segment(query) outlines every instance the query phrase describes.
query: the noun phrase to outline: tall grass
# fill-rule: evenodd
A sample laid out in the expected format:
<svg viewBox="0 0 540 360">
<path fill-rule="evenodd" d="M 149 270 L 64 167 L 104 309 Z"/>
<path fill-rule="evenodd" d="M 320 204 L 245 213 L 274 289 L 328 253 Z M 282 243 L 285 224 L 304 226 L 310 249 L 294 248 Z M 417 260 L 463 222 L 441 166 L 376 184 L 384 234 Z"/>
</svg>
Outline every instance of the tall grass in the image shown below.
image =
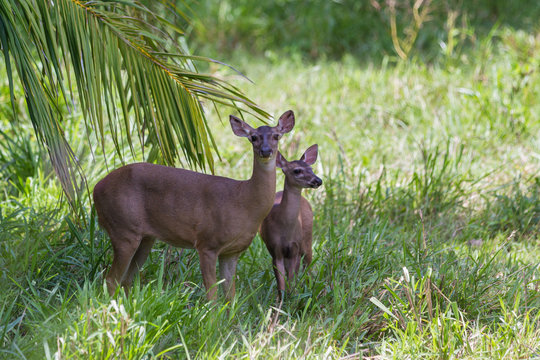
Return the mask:
<svg viewBox="0 0 540 360">
<path fill-rule="evenodd" d="M 323 177 L 324 187 L 306 193 L 315 210 L 314 261 L 295 281 L 294 289 L 279 308 L 270 257 L 258 236 L 239 261 L 236 299 L 206 303 L 197 257 L 193 250 L 175 250 L 157 243 L 128 297 L 122 291 L 110 298 L 105 290 L 103 275 L 112 258 L 107 236 L 98 226 L 90 202 L 83 208 L 86 221 L 72 221 L 58 185 L 51 177 L 51 169 L 27 135 L 29 129 L 11 127 L 1 119 L 0 181 L 0 357 L 8 359 L 285 358 L 396 358 L 482 359 L 535 358 L 540 357 L 539 182 L 540 80 L 537 66 L 540 56 L 537 36 L 502 26 L 487 39 L 479 40 L 465 57 L 427 65 L 417 60 L 397 62 L 391 58 L 369 64 L 348 56 L 338 62 L 320 59 L 309 64 L 296 57 L 282 60 L 253 58 L 237 52 L 229 59 L 256 82 L 245 90 L 275 115 L 292 108 L 296 115 L 296 130 L 283 140 L 282 151 L 293 157 L 309 144 L 319 143 L 320 157 L 314 170 Z M 216 168 L 216 174 L 247 179 L 251 168 L 248 144 L 233 135 L 210 111 L 208 115 L 223 160 Z M 89 175 L 90 188 L 107 170 L 77 138 L 77 121 L 67 124 L 76 153 Z M 3 78 L 2 100 L 8 94 Z M 108 164 L 121 163 L 112 155 Z"/>
</svg>

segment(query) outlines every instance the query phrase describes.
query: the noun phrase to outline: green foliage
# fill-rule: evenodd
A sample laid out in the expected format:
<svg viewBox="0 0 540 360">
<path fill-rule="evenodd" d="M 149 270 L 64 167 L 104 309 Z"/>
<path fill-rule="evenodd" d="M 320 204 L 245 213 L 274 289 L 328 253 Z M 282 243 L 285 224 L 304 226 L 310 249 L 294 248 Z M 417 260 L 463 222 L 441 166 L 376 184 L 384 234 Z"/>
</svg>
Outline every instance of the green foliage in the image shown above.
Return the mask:
<svg viewBox="0 0 540 360">
<path fill-rule="evenodd" d="M 467 320 L 467 314 L 460 310 L 457 303 L 447 298 L 432 281 L 430 269 L 418 279 L 410 275 L 407 268 L 403 268 L 403 278 L 391 285 L 386 285 L 391 304 L 389 307 L 374 297 L 370 300 L 382 310 L 389 323 L 389 329 L 393 334 L 393 340 L 388 342 L 382 349 L 382 356 L 396 358 L 408 356 L 421 359 L 437 358 L 442 359 L 467 358 L 530 358 L 537 355 L 535 338 L 539 333 L 537 326 L 540 319 L 540 314 L 534 311 L 520 311 L 521 301 L 520 294 L 508 303 L 511 309 L 507 308 L 501 299 L 501 321 L 494 327 L 493 332 L 486 336 L 485 327 L 481 327 L 479 323 Z"/>
<path fill-rule="evenodd" d="M 319 143 L 320 156 L 313 169 L 325 181 L 322 188 L 303 192 L 315 209 L 314 262 L 294 280 L 293 290 L 279 308 L 270 257 L 258 236 L 239 260 L 236 299 L 228 305 L 222 298 L 214 303 L 206 303 L 196 252 L 156 245 L 128 296 L 121 291 L 112 298 L 105 291 L 103 276 L 111 260 L 108 237 L 97 225 L 91 203 L 83 205 L 83 222 L 70 219 L 66 205 L 58 201 L 62 190 L 51 178 L 51 166 L 33 142 L 28 140 L 29 129 L 0 120 L 0 155 L 2 171 L 0 213 L 0 357 L 8 359 L 81 358 L 183 358 L 202 359 L 235 358 L 356 358 L 473 359 L 538 358 L 540 345 L 539 190 L 540 76 L 540 47 L 538 34 L 510 28 L 507 22 L 478 38 L 464 56 L 452 56 L 427 65 L 418 60 L 396 61 L 389 57 L 369 64 L 347 55 L 339 62 L 320 59 L 311 64 L 296 57 L 258 59 L 237 51 L 230 62 L 244 70 L 258 85 L 246 88 L 249 97 L 264 100 L 265 106 L 277 115 L 290 108 L 296 113 L 296 127 L 279 145 L 287 158 L 297 158 L 309 144 Z M 217 167 L 217 174 L 242 179 L 251 175 L 249 143 L 234 136 L 214 112 L 208 112 L 208 127 L 221 135 L 214 138 L 223 160 Z M 80 140 L 79 113 L 64 119 L 65 132 L 92 187 L 111 167 L 121 163 L 112 141 L 105 143 L 106 161 L 94 159 L 87 143 Z M 477 17 L 485 19 L 502 10 L 509 19 L 518 6 L 511 2 L 463 2 L 463 7 L 490 9 Z M 8 80 L 0 77 L 0 96 L 8 102 Z M 537 4 L 524 2 L 530 14 L 535 13 Z M 130 160 L 128 142 L 118 144 Z M 415 44 L 421 42 L 423 27 Z M 526 29 L 528 15 L 522 18 Z"/>
<path fill-rule="evenodd" d="M 348 53 L 363 59 L 379 60 L 385 55 L 396 55 L 396 49 L 392 37 L 391 27 L 392 11 L 396 20 L 396 36 L 400 44 L 412 40 L 412 55 L 430 60 L 442 57 L 459 57 L 463 49 L 485 37 L 496 24 L 527 31 L 536 29 L 536 20 L 540 15 L 540 4 L 534 0 L 517 1 L 491 0 L 479 0 L 471 1 L 449 0 L 416 1 L 408 0 L 386 1 L 379 0 L 367 1 L 343 0 L 339 1 L 313 0 L 306 1 L 282 0 L 259 2 L 248 0 L 229 1 L 208 0 L 204 1 L 179 1 L 179 6 L 188 8 L 193 14 L 194 39 L 200 46 L 219 50 L 220 54 L 242 50 L 256 53 L 279 59 L 285 54 L 298 53 L 308 58 L 339 58 Z M 419 12 L 426 10 L 426 19 L 415 29 L 415 3 L 420 6 Z"/>
<path fill-rule="evenodd" d="M 18 192 L 24 192 L 27 179 L 32 178 L 37 176 L 40 169 L 40 164 L 43 160 L 44 156 L 38 148 L 35 140 L 28 136 L 23 129 L 14 129 L 7 132 L 0 130 L 0 163 L 1 164 L 0 172 L 5 180 L 8 184 L 9 188 L 5 189 L 6 193 L 15 195 Z"/>
<path fill-rule="evenodd" d="M 235 51 L 244 44 L 250 44 L 252 49 L 262 53 L 267 50 L 282 50 L 305 53 L 313 57 L 317 57 L 325 54 L 338 55 L 348 52 L 360 52 L 370 47 L 363 41 L 359 41 L 359 37 L 370 39 L 380 47 L 387 46 L 374 30 L 381 21 L 381 15 L 368 2 L 350 1 L 339 2 L 314 0 L 306 1 L 273 1 L 260 3 L 247 0 L 239 1 L 209 1 L 189 3 L 195 14 L 194 22 L 198 40 L 202 43 L 215 43 L 221 52 Z"/>
<path fill-rule="evenodd" d="M 522 184 L 522 180 L 518 179 L 512 183 L 506 185 L 505 187 L 511 189 L 508 193 L 500 190 L 494 192 L 488 199 L 488 205 L 486 209 L 486 221 L 491 231 L 495 232 L 504 232 L 509 233 L 514 231 L 524 235 L 529 234 L 533 235 L 537 234 L 540 229 L 540 180 L 537 176 L 532 179 Z M 525 185 L 525 189 L 521 188 Z"/>
<path fill-rule="evenodd" d="M 203 99 L 212 104 L 227 104 L 240 111 L 242 104 L 247 110 L 266 118 L 266 113 L 247 98 L 235 87 L 212 75 L 198 72 L 195 63 L 213 60 L 191 55 L 181 41 L 182 31 L 157 13 L 135 1 L 77 1 L 71 0 L 49 1 L 22 0 L 0 2 L 0 39 L 9 86 L 10 100 L 16 116 L 18 96 L 23 95 L 26 103 L 28 115 L 37 137 L 46 149 L 56 173 L 69 199 L 74 200 L 83 187 L 79 176 L 80 168 L 75 154 L 66 139 L 65 118 L 68 113 L 82 112 L 87 140 L 96 139 L 96 144 L 89 141 L 92 149 L 100 148 L 105 153 L 106 141 L 112 141 L 117 155 L 124 158 L 126 142 L 133 157 L 137 151 L 142 151 L 142 157 L 148 160 L 172 164 L 180 157 L 192 167 L 213 169 L 213 140 L 207 126 L 202 104 Z M 16 94 L 17 77 L 21 85 Z"/>
<path fill-rule="evenodd" d="M 425 217 L 429 219 L 436 218 L 440 216 L 460 213 L 464 211 L 463 204 L 470 186 L 466 167 L 461 162 L 464 149 L 463 145 L 458 146 L 453 154 L 449 142 L 447 142 L 445 151 L 441 151 L 438 145 L 432 149 L 420 144 L 421 163 L 420 168 L 413 171 L 411 179 L 408 183 L 402 184 L 403 175 L 398 171 L 390 175 L 385 167 L 376 181 L 365 185 L 365 189 L 359 190 L 360 195 L 357 199 L 357 218 L 365 217 L 370 218 L 377 217 L 405 223 L 416 219 Z"/>
</svg>

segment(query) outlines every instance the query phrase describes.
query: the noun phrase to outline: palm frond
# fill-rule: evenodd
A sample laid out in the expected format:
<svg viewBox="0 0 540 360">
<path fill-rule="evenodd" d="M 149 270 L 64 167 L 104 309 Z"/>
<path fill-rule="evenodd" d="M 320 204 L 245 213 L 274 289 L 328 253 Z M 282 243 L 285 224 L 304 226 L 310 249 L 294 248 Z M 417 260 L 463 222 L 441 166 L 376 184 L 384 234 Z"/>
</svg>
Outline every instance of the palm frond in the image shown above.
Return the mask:
<svg viewBox="0 0 540 360">
<path fill-rule="evenodd" d="M 210 74 L 198 73 L 195 61 L 219 62 L 203 57 L 190 55 L 177 39 L 183 31 L 136 0 L 93 1 L 70 0 L 8 0 L 0 2 L 0 39 L 13 100 L 13 67 L 16 71 L 23 86 L 28 112 L 36 133 L 47 149 L 58 177 L 68 197 L 72 200 L 77 193 L 77 161 L 62 130 L 66 108 L 72 112 L 77 105 L 82 110 L 88 138 L 95 137 L 105 150 L 106 133 L 110 133 L 118 155 L 122 157 L 122 143 L 127 142 L 131 150 L 149 148 L 145 155 L 148 160 L 173 164 L 183 154 L 189 166 L 213 170 L 213 158 L 211 149 L 215 147 L 203 110 L 203 102 L 229 105 L 240 111 L 250 112 L 263 119 L 270 116 L 245 96 L 240 90 Z"/>
</svg>

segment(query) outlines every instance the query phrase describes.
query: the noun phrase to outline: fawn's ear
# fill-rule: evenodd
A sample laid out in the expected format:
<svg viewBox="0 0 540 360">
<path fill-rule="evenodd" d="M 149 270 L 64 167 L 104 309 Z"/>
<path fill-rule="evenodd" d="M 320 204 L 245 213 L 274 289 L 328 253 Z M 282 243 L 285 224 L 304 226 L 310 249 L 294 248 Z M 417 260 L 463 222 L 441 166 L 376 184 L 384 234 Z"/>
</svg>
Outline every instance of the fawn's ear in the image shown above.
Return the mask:
<svg viewBox="0 0 540 360">
<path fill-rule="evenodd" d="M 305 162 L 308 165 L 313 165 L 317 159 L 318 153 L 318 146 L 319 145 L 315 144 L 308 148 L 302 156 L 300 160 Z"/>
<path fill-rule="evenodd" d="M 289 110 L 282 114 L 278 121 L 278 126 L 277 124 L 276 128 L 280 134 L 282 134 L 290 132 L 293 128 L 295 124 L 295 120 L 293 110 Z"/>
<path fill-rule="evenodd" d="M 236 117 L 237 116 L 230 115 L 230 123 L 234 134 L 240 137 L 249 137 L 254 130 L 254 129 L 242 120 Z"/>
<path fill-rule="evenodd" d="M 286 166 L 288 162 L 287 161 L 279 151 L 277 152 L 276 161 L 276 166 L 282 169 Z"/>
</svg>

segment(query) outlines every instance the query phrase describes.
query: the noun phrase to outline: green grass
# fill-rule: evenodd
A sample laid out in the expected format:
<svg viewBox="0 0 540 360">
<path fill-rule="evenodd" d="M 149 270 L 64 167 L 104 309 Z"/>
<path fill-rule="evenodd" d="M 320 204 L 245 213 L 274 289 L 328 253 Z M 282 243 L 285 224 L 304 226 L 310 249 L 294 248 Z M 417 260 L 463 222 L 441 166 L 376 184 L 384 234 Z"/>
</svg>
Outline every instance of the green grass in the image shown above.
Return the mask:
<svg viewBox="0 0 540 360">
<path fill-rule="evenodd" d="M 107 235 L 98 227 L 89 202 L 84 206 L 85 221 L 72 221 L 45 154 L 29 138 L 30 129 L 2 120 L 0 138 L 0 199 L 0 357 L 8 359 L 229 358 L 314 358 L 511 359 L 540 357 L 540 242 L 539 238 L 540 204 L 540 103 L 540 43 L 537 36 L 503 27 L 496 31 L 497 41 L 483 40 L 459 59 L 450 58 L 428 65 L 420 61 L 396 62 L 391 58 L 369 64 L 348 56 L 340 61 L 303 62 L 296 57 L 264 60 L 239 54 L 228 60 L 249 76 L 256 84 L 239 83 L 251 97 L 277 116 L 287 109 L 295 110 L 297 125 L 293 133 L 284 137 L 281 148 L 288 158 L 297 158 L 310 144 L 319 143 L 320 157 L 313 169 L 325 181 L 321 189 L 304 191 L 315 211 L 314 260 L 278 311 L 270 257 L 258 236 L 239 261 L 236 299 L 232 304 L 205 302 L 196 253 L 156 245 L 130 295 L 107 296 L 102 278 L 112 258 Z M 227 124 L 209 112 L 222 161 L 216 165 L 217 174 L 245 178 L 251 173 L 251 156 L 248 142 L 233 135 Z M 93 159 L 83 138 L 79 140 L 75 116 L 69 136 L 87 174 L 90 187 L 120 161 L 113 157 Z M 0 91 L 2 105 L 10 101 L 5 78 Z M 1 107 L 2 114 L 9 114 L 10 107 Z"/>
</svg>

